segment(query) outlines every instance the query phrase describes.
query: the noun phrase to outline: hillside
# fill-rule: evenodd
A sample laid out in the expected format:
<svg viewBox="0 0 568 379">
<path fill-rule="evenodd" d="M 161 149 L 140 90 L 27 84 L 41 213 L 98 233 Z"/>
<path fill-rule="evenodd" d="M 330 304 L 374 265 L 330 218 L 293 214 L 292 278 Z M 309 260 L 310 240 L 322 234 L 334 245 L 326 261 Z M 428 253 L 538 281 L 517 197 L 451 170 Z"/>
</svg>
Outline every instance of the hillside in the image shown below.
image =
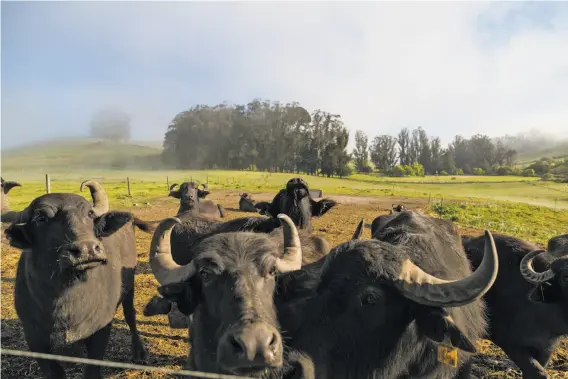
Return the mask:
<svg viewBox="0 0 568 379">
<path fill-rule="evenodd" d="M 526 154 L 520 151 L 518 161 L 519 165 L 527 165 L 544 157 L 553 158 L 561 158 L 568 157 L 568 141 L 563 141 L 553 146 L 549 146 L 537 151 Z"/>
<path fill-rule="evenodd" d="M 67 139 L 69 140 L 51 141 L 29 145 L 2 151 L 2 160 L 1 165 L 3 171 L 24 171 L 28 169 L 35 171 L 59 171 L 83 169 L 161 169 L 160 154 L 162 150 L 158 143 L 133 142 L 124 144 L 94 139 Z"/>
</svg>

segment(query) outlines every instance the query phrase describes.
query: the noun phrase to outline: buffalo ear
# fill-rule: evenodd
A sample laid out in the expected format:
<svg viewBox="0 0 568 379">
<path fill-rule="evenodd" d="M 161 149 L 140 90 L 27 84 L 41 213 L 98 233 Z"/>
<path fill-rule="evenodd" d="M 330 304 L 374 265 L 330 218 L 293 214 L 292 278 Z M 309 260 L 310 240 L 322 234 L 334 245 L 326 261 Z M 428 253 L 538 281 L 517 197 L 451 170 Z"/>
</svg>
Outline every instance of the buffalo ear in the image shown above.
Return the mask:
<svg viewBox="0 0 568 379">
<path fill-rule="evenodd" d="M 143 312 L 144 316 L 149 317 L 161 314 L 168 314 L 172 308 L 171 302 L 164 298 L 159 296 L 155 296 L 145 305 Z"/>
<path fill-rule="evenodd" d="M 95 235 L 98 237 L 107 237 L 111 235 L 117 231 L 129 222 L 134 220 L 134 216 L 128 212 L 119 212 L 111 211 L 113 212 L 108 212 L 99 217 L 95 219 Z"/>
<path fill-rule="evenodd" d="M 199 189 L 197 190 L 198 194 L 198 198 L 205 198 L 206 196 L 210 194 L 210 192 L 206 190 L 201 190 Z"/>
<path fill-rule="evenodd" d="M 27 229 L 26 224 L 21 225 L 19 224 L 13 224 L 4 231 L 6 237 L 9 242 L 10 246 L 20 249 L 28 249 L 32 247 L 33 242 L 30 234 Z"/>
<path fill-rule="evenodd" d="M 192 314 L 195 310 L 198 304 L 197 298 L 194 294 L 191 283 L 185 282 L 180 282 L 178 283 L 173 283 L 167 284 L 158 288 L 158 292 L 166 299 L 177 304 L 178 308 L 183 314 L 188 315 Z"/>
<path fill-rule="evenodd" d="M 170 196 L 177 199 L 181 199 L 181 194 L 179 190 L 177 191 L 170 191 L 168 195 L 169 196 Z"/>
<path fill-rule="evenodd" d="M 321 216 L 327 212 L 332 208 L 337 205 L 337 202 L 333 200 L 329 199 L 323 199 L 317 202 L 314 200 L 310 198 L 311 207 L 312 211 L 312 216 L 317 217 Z"/>
<path fill-rule="evenodd" d="M 472 353 L 476 353 L 475 345 L 460 331 L 449 314 L 442 308 L 426 308 L 418 311 L 415 317 L 419 332 L 423 334 L 432 340 L 439 343 L 443 343 L 446 339 L 450 341 L 453 346 L 465 351 Z"/>
</svg>

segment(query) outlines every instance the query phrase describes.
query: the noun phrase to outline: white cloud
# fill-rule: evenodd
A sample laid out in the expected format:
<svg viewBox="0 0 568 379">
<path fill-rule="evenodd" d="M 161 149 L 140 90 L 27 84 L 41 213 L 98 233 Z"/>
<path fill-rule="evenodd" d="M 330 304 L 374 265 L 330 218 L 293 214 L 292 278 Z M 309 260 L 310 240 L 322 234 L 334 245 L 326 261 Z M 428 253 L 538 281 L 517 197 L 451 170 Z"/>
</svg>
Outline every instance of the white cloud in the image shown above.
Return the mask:
<svg viewBox="0 0 568 379">
<path fill-rule="evenodd" d="M 48 14 L 51 27 L 66 31 L 71 39 L 92 47 L 111 49 L 122 59 L 146 72 L 136 87 L 121 86 L 89 88 L 78 82 L 77 89 L 63 96 L 87 108 L 110 97 L 122 99 L 135 113 L 142 135 L 161 137 L 168 121 L 192 99 L 200 103 L 216 101 L 244 102 L 256 96 L 285 101 L 297 100 L 309 109 L 320 108 L 341 114 L 350 130 L 362 129 L 372 136 L 381 133 L 396 134 L 401 127 L 423 126 L 430 135 L 438 135 L 447 143 L 457 132 L 467 136 L 478 132 L 492 135 L 511 134 L 535 127 L 546 132 L 568 135 L 568 49 L 567 6 L 548 21 L 553 29 L 541 29 L 522 17 L 525 4 L 513 2 L 497 6 L 479 2 L 363 2 L 171 3 L 124 3 L 99 2 L 87 4 L 69 3 Z M 506 43 L 488 48 L 486 31 L 479 29 L 479 17 L 506 26 L 510 12 L 519 13 L 517 28 Z M 174 62 L 191 70 L 203 65 L 215 67 L 223 79 L 204 77 L 197 87 L 163 65 Z"/>
</svg>

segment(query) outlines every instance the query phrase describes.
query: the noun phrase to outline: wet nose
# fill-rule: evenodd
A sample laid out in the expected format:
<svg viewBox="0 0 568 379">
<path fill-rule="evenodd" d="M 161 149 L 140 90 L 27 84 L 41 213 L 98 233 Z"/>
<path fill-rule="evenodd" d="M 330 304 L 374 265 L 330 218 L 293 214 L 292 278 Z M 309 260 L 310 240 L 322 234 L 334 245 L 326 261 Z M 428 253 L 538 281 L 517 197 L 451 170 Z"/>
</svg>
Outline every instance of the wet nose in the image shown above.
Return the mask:
<svg viewBox="0 0 568 379">
<path fill-rule="evenodd" d="M 104 249 L 101 242 L 97 241 L 84 241 L 76 243 L 69 248 L 70 253 L 77 257 L 85 258 L 86 259 L 90 258 L 105 259 Z"/>
<path fill-rule="evenodd" d="M 279 333 L 265 325 L 260 324 L 244 328 L 228 336 L 228 341 L 231 345 L 233 352 L 236 356 L 244 358 L 246 363 L 263 364 L 273 364 L 277 359 L 277 355 L 281 349 L 282 342 Z"/>
</svg>

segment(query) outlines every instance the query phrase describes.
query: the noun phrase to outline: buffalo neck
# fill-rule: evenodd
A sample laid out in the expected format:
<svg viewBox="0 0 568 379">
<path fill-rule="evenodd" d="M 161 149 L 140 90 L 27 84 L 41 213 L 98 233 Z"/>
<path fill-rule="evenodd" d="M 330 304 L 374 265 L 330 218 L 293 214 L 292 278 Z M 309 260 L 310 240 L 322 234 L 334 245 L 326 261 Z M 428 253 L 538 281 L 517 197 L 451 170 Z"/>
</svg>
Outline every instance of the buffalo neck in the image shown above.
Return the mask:
<svg viewBox="0 0 568 379">
<path fill-rule="evenodd" d="M 60 269 L 57 263 L 52 260 L 34 258 L 42 255 L 27 251 L 22 254 L 25 283 L 25 289 L 31 300 L 38 305 L 36 309 L 43 310 L 44 315 L 38 314 L 37 317 L 47 317 L 53 321 L 52 337 L 56 345 L 72 343 L 92 334 L 99 329 L 111 322 L 119 302 L 121 294 L 121 266 L 117 259 L 111 259 L 106 264 L 81 272 Z M 109 252 L 108 256 L 113 258 L 113 252 Z"/>
</svg>

